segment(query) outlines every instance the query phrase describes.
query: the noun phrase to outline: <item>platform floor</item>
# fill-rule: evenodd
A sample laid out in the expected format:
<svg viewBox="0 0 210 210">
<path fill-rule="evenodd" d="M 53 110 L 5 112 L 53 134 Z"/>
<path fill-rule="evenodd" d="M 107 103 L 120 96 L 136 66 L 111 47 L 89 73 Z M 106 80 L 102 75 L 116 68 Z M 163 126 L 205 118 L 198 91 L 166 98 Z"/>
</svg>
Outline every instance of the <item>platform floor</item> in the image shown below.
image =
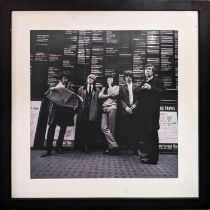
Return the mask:
<svg viewBox="0 0 210 210">
<path fill-rule="evenodd" d="M 139 159 L 139 156 L 135 155 L 131 156 L 126 155 L 126 154 L 118 156 L 103 155 L 101 151 L 95 151 L 89 154 L 84 153 L 80 151 L 67 151 L 63 154 L 54 153 L 50 156 L 44 158 L 40 157 L 45 151 L 41 150 L 31 150 L 31 178 L 178 178 L 178 154 L 159 154 L 159 161 L 157 165 L 146 164 L 142 164 Z"/>
</svg>

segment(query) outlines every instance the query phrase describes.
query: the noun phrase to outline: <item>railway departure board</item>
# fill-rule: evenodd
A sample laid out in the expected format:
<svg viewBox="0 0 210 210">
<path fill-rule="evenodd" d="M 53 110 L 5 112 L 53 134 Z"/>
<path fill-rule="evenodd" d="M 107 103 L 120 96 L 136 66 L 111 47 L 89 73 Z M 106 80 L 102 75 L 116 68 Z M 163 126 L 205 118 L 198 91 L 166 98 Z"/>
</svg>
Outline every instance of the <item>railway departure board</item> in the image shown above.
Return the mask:
<svg viewBox="0 0 210 210">
<path fill-rule="evenodd" d="M 106 73 L 114 73 L 116 83 L 120 85 L 124 83 L 123 78 L 124 71 L 129 70 L 133 72 L 136 82 L 140 84 L 144 78 L 144 68 L 145 64 L 150 63 L 156 67 L 155 75 L 163 81 L 167 89 L 178 89 L 178 31 L 170 30 L 155 30 L 125 31 L 103 30 L 87 30 L 83 31 L 77 30 L 32 30 L 30 36 L 30 46 L 31 94 L 31 98 L 43 98 L 45 92 L 49 87 L 57 84 L 59 77 L 62 73 L 69 74 L 72 86 L 78 87 L 85 84 L 86 76 L 91 73 L 96 76 L 96 83 L 99 88 L 103 86 L 104 77 Z"/>
</svg>

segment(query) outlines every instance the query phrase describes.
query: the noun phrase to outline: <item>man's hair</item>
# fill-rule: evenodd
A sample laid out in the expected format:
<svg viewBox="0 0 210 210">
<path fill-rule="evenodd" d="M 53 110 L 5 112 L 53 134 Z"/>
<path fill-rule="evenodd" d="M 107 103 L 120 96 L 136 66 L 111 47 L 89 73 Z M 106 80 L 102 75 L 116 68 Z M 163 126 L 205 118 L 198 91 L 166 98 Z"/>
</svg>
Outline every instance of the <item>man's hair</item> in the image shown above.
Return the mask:
<svg viewBox="0 0 210 210">
<path fill-rule="evenodd" d="M 105 79 L 103 81 L 103 87 L 105 87 L 104 94 L 107 94 L 108 88 L 107 79 L 109 78 L 113 78 L 113 82 L 112 85 L 113 87 L 116 83 L 115 79 L 114 81 L 114 75 L 112 73 L 109 73 L 105 74 Z"/>
<path fill-rule="evenodd" d="M 157 70 L 154 65 L 150 64 L 146 64 L 145 67 L 145 69 L 149 67 L 151 67 L 154 75 L 155 71 L 157 71 Z"/>
<path fill-rule="evenodd" d="M 105 76 L 106 80 L 108 78 L 114 78 L 114 75 L 112 73 L 109 73 L 105 74 Z"/>
<path fill-rule="evenodd" d="M 128 76 L 132 78 L 132 81 L 134 81 L 134 76 L 132 72 L 133 71 L 125 71 L 124 74 L 124 79 L 125 81 L 125 77 Z"/>
<path fill-rule="evenodd" d="M 95 80 L 93 82 L 93 86 L 95 89 L 96 83 L 96 76 L 92 74 L 89 74 L 86 79 L 86 83 L 87 85 L 88 77 L 92 76 L 91 77 Z"/>
<path fill-rule="evenodd" d="M 94 81 L 96 80 L 96 76 L 92 74 L 89 74 L 86 79 L 86 80 L 90 77 L 91 77 L 95 80 Z"/>
<path fill-rule="evenodd" d="M 69 75 L 62 73 L 59 75 L 59 80 L 62 80 L 63 77 L 66 77 L 68 80 L 69 82 L 70 78 Z"/>
</svg>

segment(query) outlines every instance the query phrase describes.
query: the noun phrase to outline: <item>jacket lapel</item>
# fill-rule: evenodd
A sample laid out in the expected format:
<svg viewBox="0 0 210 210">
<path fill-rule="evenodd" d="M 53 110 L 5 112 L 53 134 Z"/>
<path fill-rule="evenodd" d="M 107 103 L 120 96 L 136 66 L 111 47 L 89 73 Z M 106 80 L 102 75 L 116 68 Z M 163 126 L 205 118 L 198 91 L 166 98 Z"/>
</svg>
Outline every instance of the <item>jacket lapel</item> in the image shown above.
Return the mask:
<svg viewBox="0 0 210 210">
<path fill-rule="evenodd" d="M 86 99 L 87 91 L 87 89 L 85 89 L 83 93 L 84 95 L 84 99 Z"/>
<path fill-rule="evenodd" d="M 134 92 L 135 87 L 136 87 L 134 83 L 132 83 L 132 91 Z"/>
<path fill-rule="evenodd" d="M 92 112 L 93 114 L 96 109 L 96 105 L 95 107 L 96 103 L 96 99 L 97 101 L 96 97 L 96 93 L 94 89 L 92 92 L 92 97 L 90 110 L 90 114 L 91 116 Z"/>
<path fill-rule="evenodd" d="M 128 93 L 129 93 L 128 89 L 128 85 L 126 83 L 125 88 L 125 92 Z"/>
<path fill-rule="evenodd" d="M 92 94 L 92 98 L 95 97 L 95 91 L 93 89 Z"/>
<path fill-rule="evenodd" d="M 81 104 L 83 104 L 83 108 L 84 107 L 86 99 L 87 91 L 87 89 L 83 89 L 83 99 L 84 103 Z"/>
</svg>

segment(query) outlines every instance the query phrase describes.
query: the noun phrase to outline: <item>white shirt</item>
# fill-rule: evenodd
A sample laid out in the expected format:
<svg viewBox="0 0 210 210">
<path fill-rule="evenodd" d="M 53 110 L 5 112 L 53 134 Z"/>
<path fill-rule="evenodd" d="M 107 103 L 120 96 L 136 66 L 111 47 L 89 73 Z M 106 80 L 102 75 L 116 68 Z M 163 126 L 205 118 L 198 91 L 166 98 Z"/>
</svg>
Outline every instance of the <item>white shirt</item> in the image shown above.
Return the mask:
<svg viewBox="0 0 210 210">
<path fill-rule="evenodd" d="M 132 88 L 133 84 L 131 83 L 127 83 L 128 87 L 129 97 L 129 101 L 130 105 L 133 105 L 133 89 Z"/>
</svg>

